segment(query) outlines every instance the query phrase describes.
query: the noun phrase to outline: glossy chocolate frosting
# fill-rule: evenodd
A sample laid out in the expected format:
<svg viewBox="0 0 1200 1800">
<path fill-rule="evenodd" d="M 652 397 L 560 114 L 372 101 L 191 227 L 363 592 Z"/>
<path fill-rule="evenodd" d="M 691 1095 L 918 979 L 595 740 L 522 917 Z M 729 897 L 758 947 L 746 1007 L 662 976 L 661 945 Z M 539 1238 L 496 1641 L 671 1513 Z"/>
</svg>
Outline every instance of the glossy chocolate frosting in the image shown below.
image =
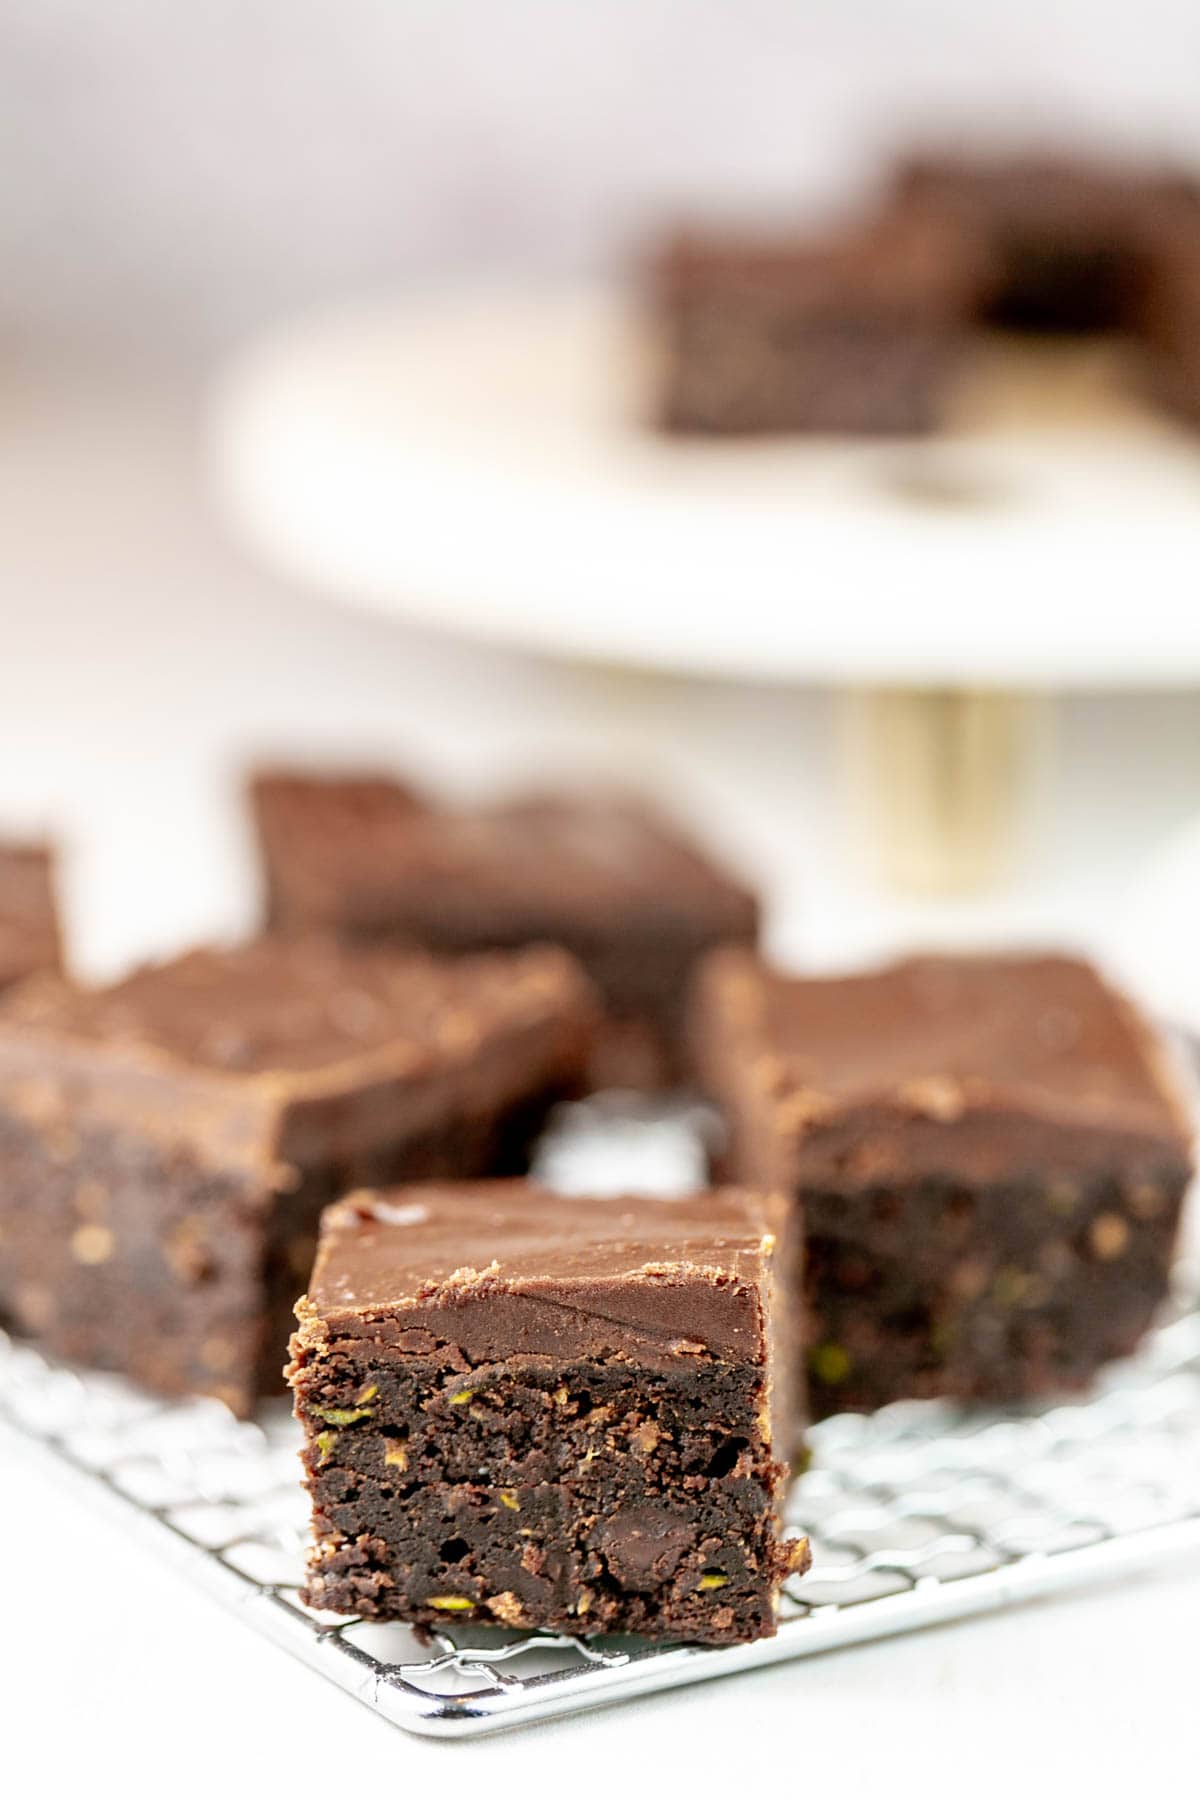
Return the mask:
<svg viewBox="0 0 1200 1800">
<path fill-rule="evenodd" d="M 1085 962 L 1064 956 L 922 957 L 867 974 L 814 980 L 778 975 L 738 950 L 716 952 L 703 975 L 694 1034 L 713 1091 L 740 1090 L 753 1121 L 748 1135 L 776 1139 L 784 1148 L 765 1168 L 774 1180 L 871 1181 L 930 1173 L 995 1179 L 1032 1167 L 1066 1169 L 1186 1153 L 1191 1134 L 1188 1103 L 1165 1046 L 1132 1006 Z"/>
<path fill-rule="evenodd" d="M 324 938 L 268 938 L 231 949 L 203 949 L 139 971 L 107 989 L 83 989 L 56 977 L 34 977 L 0 1000 L 0 1090 L 7 1108 L 45 1122 L 91 1120 L 187 1146 L 199 1160 L 304 1167 L 315 1161 L 351 1162 L 372 1147 L 438 1128 L 456 1117 L 485 1117 L 532 1094 L 577 1080 L 590 1043 L 594 1002 L 590 986 L 570 956 L 549 946 L 445 962 L 423 955 L 345 949 Z"/>
<path fill-rule="evenodd" d="M 418 1349 L 426 1332 L 457 1343 L 472 1360 L 520 1354 L 738 1357 L 760 1360 L 765 1353 L 766 1290 L 780 1204 L 732 1189 L 682 1198 L 630 1197 L 603 1199 L 567 1197 L 518 1181 L 419 1187 L 353 1195 L 326 1212 L 310 1293 L 298 1309 L 300 1318 L 334 1334 L 370 1335 L 383 1324 L 390 1343 L 407 1332 Z"/>
<path fill-rule="evenodd" d="M 448 962 L 423 955 L 345 948 L 322 936 L 296 939 L 266 938 L 232 948 L 205 948 L 141 969 L 110 987 L 89 990 L 52 977 L 28 983 L 7 998 L 0 1012 L 0 1028 L 11 1026 L 160 1053 L 202 1069 L 231 1074 L 291 1073 L 324 1070 L 404 1045 L 416 1066 L 458 1061 L 463 1050 L 486 1040 L 490 1032 L 580 998 L 583 979 L 562 952 L 548 948 Z"/>
</svg>

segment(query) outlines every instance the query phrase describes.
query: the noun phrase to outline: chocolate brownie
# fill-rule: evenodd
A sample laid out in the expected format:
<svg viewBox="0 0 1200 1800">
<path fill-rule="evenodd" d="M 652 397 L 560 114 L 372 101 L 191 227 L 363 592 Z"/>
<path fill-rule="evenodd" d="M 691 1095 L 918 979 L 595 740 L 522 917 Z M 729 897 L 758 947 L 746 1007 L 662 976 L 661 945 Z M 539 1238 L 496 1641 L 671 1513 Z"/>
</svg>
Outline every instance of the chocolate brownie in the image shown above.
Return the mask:
<svg viewBox="0 0 1200 1800">
<path fill-rule="evenodd" d="M 841 240 L 818 244 L 794 233 L 756 236 L 731 232 L 681 235 L 661 254 L 651 270 L 652 302 L 662 356 L 657 421 L 671 432 L 738 434 L 783 432 L 920 433 L 938 423 L 949 378 L 956 368 L 973 275 L 965 235 L 910 206 Z"/>
<path fill-rule="evenodd" d="M 374 852 L 388 843 L 393 833 L 429 808 L 415 789 L 380 771 L 325 772 L 282 767 L 258 770 L 247 785 L 263 888 L 265 923 L 269 930 L 347 925 L 347 897 L 372 880 Z"/>
<path fill-rule="evenodd" d="M 1192 187 L 1186 178 L 1166 171 L 1140 170 L 1047 155 L 1009 157 L 915 156 L 901 166 L 895 181 L 894 203 L 901 214 L 907 204 L 942 214 L 950 228 L 975 245 L 977 266 L 983 273 L 975 310 L 979 321 L 1014 330 L 1069 333 L 1138 330 L 1155 276 L 1154 243 L 1160 220 L 1184 202 Z"/>
<path fill-rule="evenodd" d="M 0 842 L 0 989 L 33 972 L 58 969 L 62 960 L 54 881 L 54 856 L 45 844 Z"/>
<path fill-rule="evenodd" d="M 348 941 L 408 940 L 450 954 L 546 941 L 564 946 L 582 963 L 603 997 L 606 1012 L 591 1067 L 592 1085 L 651 1087 L 680 1077 L 683 995 L 698 958 L 719 943 L 755 941 L 758 925 L 757 899 L 674 826 L 635 800 L 615 795 L 535 796 L 471 813 L 424 809 L 398 784 L 278 773 L 253 780 L 251 792 L 272 926 L 278 929 L 330 928 Z"/>
<path fill-rule="evenodd" d="M 898 1398 L 937 1395 L 1004 1401 L 1082 1386 L 1105 1361 L 1132 1351 L 1165 1295 L 1183 1194 L 1191 1172 L 1188 1110 L 1164 1049 L 1132 1007 L 1084 963 L 1062 957 L 917 959 L 874 973 L 839 979 L 794 979 L 770 972 L 745 953 L 721 951 L 707 965 L 699 984 L 692 1028 L 705 1086 L 727 1115 L 730 1136 L 725 1165 L 732 1179 L 789 1190 L 803 1200 L 806 1267 L 795 1276 L 807 1294 L 808 1363 L 814 1412 L 870 1408 Z"/>
<path fill-rule="evenodd" d="M 260 1393 L 279 1387 L 294 1298 L 308 1279 L 320 1206 L 362 1181 L 482 1174 L 523 1167 L 526 1146 L 551 1102 L 577 1082 L 587 1053 L 591 1001 L 585 978 L 563 953 L 550 949 L 454 962 L 341 949 L 329 941 L 275 940 L 226 951 L 200 950 L 99 991 L 78 990 L 53 977 L 34 977 L 0 1002 L 0 1318 L 69 1358 L 123 1372 L 164 1393 L 212 1393 L 244 1415 Z"/>
<path fill-rule="evenodd" d="M 1140 334 L 1148 393 L 1160 406 L 1192 425 L 1200 424 L 1200 201 L 1193 205 L 1183 201 L 1160 218 L 1153 240 L 1153 280 L 1144 310 Z"/>
<path fill-rule="evenodd" d="M 315 1523 L 306 1601 L 322 1609 L 436 1624 L 459 1618 L 584 1635 L 616 1631 L 725 1644 L 772 1633 L 780 1583 L 809 1560 L 805 1541 L 785 1542 L 779 1518 L 794 1416 L 791 1297 L 775 1277 L 791 1229 L 788 1203 L 730 1191 L 678 1199 L 572 1199 L 511 1182 L 354 1195 L 326 1212 L 310 1293 L 298 1304 L 290 1377 L 306 1439 L 304 1458 Z"/>
</svg>

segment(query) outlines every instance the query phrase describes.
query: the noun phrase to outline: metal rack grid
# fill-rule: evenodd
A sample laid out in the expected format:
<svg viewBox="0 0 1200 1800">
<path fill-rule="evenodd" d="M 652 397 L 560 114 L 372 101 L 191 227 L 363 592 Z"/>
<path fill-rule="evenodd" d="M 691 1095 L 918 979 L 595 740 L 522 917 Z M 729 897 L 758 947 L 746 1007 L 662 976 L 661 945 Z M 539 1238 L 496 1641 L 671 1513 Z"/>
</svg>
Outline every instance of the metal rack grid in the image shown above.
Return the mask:
<svg viewBox="0 0 1200 1800">
<path fill-rule="evenodd" d="M 253 1625 L 399 1726 L 430 1735 L 469 1736 L 963 1617 L 1120 1574 L 1132 1567 L 1200 1547 L 1200 1313 L 1188 1312 L 1155 1335 L 1142 1357 L 1111 1374 L 1099 1393 L 1077 1404 L 982 1415 L 931 1403 L 896 1406 L 870 1417 L 841 1416 L 813 1429 L 814 1465 L 796 1486 L 789 1515 L 814 1541 L 814 1569 L 785 1593 L 777 1636 L 754 1644 L 717 1649 L 574 1639 L 467 1626 L 431 1631 L 337 1617 L 307 1609 L 299 1599 L 307 1519 L 297 1473 L 298 1434 L 282 1403 L 254 1423 L 239 1423 L 218 1402 L 163 1403 L 110 1378 L 62 1367 L 0 1334 L 0 1428 L 107 1501 Z"/>
</svg>

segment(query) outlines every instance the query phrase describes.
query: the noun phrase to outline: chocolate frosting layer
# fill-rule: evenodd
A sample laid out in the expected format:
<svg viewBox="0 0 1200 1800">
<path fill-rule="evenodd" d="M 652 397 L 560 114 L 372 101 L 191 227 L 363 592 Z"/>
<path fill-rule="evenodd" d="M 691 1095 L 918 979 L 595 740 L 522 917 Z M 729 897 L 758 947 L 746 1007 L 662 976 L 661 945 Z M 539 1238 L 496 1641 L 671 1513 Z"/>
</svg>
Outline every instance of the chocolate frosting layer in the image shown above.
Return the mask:
<svg viewBox="0 0 1200 1800">
<path fill-rule="evenodd" d="M 1191 1137 L 1190 1109 L 1161 1042 L 1128 1001 L 1105 984 L 1090 964 L 1064 956 L 917 958 L 864 975 L 824 979 L 781 977 L 743 952 L 716 952 L 703 975 L 695 1035 L 710 1087 L 726 1095 L 740 1091 L 758 1139 L 774 1138 L 784 1149 L 765 1165 L 772 1178 L 863 1184 L 928 1173 L 998 1179 L 1037 1165 L 1045 1171 L 1127 1159 L 1185 1156 Z"/>
<path fill-rule="evenodd" d="M 272 938 L 229 950 L 203 950 L 139 971 L 109 989 L 83 990 L 55 977 L 36 977 L 0 1000 L 0 1102 L 43 1126 L 83 1119 L 186 1147 L 202 1162 L 251 1164 L 271 1184 L 315 1163 L 342 1163 L 461 1118 L 486 1118 L 529 1096 L 576 1081 L 589 1050 L 594 1004 L 591 987 L 569 955 L 549 947 L 442 962 L 427 956 L 345 950 L 326 940 Z"/>
<path fill-rule="evenodd" d="M 328 938 L 267 938 L 230 949 L 206 948 L 139 970 L 107 989 L 84 989 L 53 978 L 26 983 L 0 1006 L 0 1031 L 13 1027 L 59 1034 L 78 1040 L 157 1052 L 189 1065 L 224 1074 L 297 1074 L 325 1070 L 404 1047 L 415 1068 L 454 1063 L 495 1031 L 565 1006 L 583 1004 L 584 983 L 574 966 L 561 952 L 548 948 L 448 962 L 426 956 L 344 948 Z"/>
<path fill-rule="evenodd" d="M 705 1355 L 760 1361 L 765 1354 L 766 1284 L 780 1204 L 731 1189 L 691 1197 L 587 1199 L 554 1194 L 525 1182 L 492 1182 L 451 1187 L 426 1186 L 354 1195 L 327 1211 L 309 1294 L 298 1309 L 304 1330 L 374 1336 L 400 1349 L 427 1345 L 427 1335 L 456 1344 L 472 1362 L 525 1354 L 583 1357 L 623 1354 L 656 1359 Z"/>
</svg>

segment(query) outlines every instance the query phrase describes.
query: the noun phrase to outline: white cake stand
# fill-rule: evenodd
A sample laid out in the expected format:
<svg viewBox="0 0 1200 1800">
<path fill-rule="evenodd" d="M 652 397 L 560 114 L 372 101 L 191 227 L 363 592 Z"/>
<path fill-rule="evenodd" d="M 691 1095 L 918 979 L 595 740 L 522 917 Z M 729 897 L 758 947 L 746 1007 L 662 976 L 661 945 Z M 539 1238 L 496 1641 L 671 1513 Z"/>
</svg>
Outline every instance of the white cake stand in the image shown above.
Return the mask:
<svg viewBox="0 0 1200 1800">
<path fill-rule="evenodd" d="M 729 444 L 665 442 L 639 425 L 642 367 L 624 309 L 608 295 L 469 294 L 329 317 L 279 334 L 241 358 L 221 384 L 213 419 L 218 489 L 244 536 L 278 567 L 360 604 L 555 653 L 776 680 L 1103 685 L 1186 684 L 1200 672 L 1200 441 L 1114 392 L 1110 348 L 985 356 L 955 408 L 954 430 L 930 443 L 897 444 L 824 440 Z"/>
<path fill-rule="evenodd" d="M 345 313 L 283 331 L 241 358 L 221 382 L 213 410 L 213 461 L 220 500 L 245 541 L 279 570 L 355 604 L 541 652 L 675 671 L 884 691 L 863 717 L 871 780 L 887 788 L 900 856 L 919 848 L 908 874 L 937 880 L 984 871 L 1009 815 L 1027 736 L 1021 694 L 1069 687 L 1183 685 L 1200 679 L 1200 440 L 1139 404 L 1112 345 L 982 349 L 955 398 L 945 434 L 924 443 L 817 440 L 726 443 L 665 441 L 638 421 L 650 387 L 643 344 L 613 295 L 473 292 Z M 958 787 L 947 796 L 945 766 L 957 771 Z"/>
</svg>

